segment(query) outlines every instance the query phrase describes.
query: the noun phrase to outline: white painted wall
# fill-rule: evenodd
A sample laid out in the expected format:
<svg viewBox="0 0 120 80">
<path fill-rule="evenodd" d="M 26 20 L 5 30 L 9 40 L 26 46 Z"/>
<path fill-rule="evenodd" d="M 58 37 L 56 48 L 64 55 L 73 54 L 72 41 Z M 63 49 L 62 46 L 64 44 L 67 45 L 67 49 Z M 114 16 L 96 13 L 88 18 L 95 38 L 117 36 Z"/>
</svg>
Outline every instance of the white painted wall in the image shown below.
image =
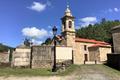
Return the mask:
<svg viewBox="0 0 120 80">
<path fill-rule="evenodd" d="M 63 60 L 72 60 L 72 47 L 56 47 L 56 59 Z"/>
</svg>

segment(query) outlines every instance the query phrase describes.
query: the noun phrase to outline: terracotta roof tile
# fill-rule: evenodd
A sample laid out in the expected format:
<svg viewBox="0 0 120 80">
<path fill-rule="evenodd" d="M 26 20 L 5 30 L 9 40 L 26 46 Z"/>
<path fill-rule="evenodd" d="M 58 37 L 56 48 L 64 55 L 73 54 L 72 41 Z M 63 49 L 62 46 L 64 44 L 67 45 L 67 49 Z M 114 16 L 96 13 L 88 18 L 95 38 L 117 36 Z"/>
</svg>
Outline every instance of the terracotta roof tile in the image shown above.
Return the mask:
<svg viewBox="0 0 120 80">
<path fill-rule="evenodd" d="M 91 39 L 80 38 L 76 38 L 75 41 L 76 42 L 85 42 L 98 44 L 103 44 L 110 45 L 110 44 L 103 41 L 99 41 Z"/>
<path fill-rule="evenodd" d="M 95 44 L 91 46 L 89 47 L 112 47 L 110 45 L 102 44 Z"/>
</svg>

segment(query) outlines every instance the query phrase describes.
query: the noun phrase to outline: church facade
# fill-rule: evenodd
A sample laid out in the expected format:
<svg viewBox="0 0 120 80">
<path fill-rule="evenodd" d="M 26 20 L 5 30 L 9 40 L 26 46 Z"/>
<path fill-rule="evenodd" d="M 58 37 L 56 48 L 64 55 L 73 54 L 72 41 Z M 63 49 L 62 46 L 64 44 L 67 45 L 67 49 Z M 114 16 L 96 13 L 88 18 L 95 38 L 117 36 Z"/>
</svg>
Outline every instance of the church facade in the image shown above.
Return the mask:
<svg viewBox="0 0 120 80">
<path fill-rule="evenodd" d="M 93 62 L 91 61 L 95 62 L 93 61 L 97 62 L 95 61 L 99 62 L 103 62 L 107 60 L 107 54 L 110 53 L 111 53 L 111 45 L 108 43 L 101 41 L 93 40 L 89 39 L 77 38 L 75 35 L 75 28 L 74 21 L 75 17 L 73 16 L 69 7 L 68 5 L 67 8 L 63 17 L 61 18 L 62 22 L 62 30 L 61 35 L 64 39 L 62 40 L 62 44 L 60 45 L 69 46 L 67 47 L 72 47 L 73 51 L 73 58 L 74 64 L 84 64 L 86 62 Z"/>
</svg>

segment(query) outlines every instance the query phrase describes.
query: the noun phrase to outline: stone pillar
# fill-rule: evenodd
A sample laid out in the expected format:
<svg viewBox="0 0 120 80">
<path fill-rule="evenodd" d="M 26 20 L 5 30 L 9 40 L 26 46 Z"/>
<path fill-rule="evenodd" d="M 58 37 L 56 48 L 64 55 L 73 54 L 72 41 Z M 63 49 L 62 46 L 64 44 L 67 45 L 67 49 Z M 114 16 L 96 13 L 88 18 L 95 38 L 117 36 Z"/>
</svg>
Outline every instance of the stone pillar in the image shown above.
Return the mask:
<svg viewBox="0 0 120 80">
<path fill-rule="evenodd" d="M 116 54 L 120 54 L 120 24 L 119 26 L 113 27 L 112 30 L 113 41 L 114 47 L 114 53 Z"/>
</svg>

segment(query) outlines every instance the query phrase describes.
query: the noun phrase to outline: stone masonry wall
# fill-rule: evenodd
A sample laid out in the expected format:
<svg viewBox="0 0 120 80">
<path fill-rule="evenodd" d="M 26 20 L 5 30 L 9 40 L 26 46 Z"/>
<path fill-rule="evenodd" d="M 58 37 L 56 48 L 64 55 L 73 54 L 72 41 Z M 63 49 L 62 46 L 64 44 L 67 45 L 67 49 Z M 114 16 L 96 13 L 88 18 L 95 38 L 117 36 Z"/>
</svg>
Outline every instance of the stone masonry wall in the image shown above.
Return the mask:
<svg viewBox="0 0 120 80">
<path fill-rule="evenodd" d="M 52 47 L 50 46 L 33 46 L 32 49 L 32 63 L 31 61 L 32 66 L 30 67 L 35 68 L 51 68 L 52 66 L 53 55 L 52 52 Z"/>
<path fill-rule="evenodd" d="M 7 52 L 3 52 L 1 53 L 0 54 L 0 63 L 8 63 L 9 61 L 9 53 Z"/>
<path fill-rule="evenodd" d="M 114 50 L 115 55 L 116 54 L 120 54 L 120 26 L 117 26 L 113 28 L 112 31 L 113 40 Z"/>
<path fill-rule="evenodd" d="M 18 48 L 14 51 L 16 52 L 13 52 L 13 56 L 12 63 L 11 65 L 15 67 L 29 67 L 30 65 L 30 55 L 31 49 L 25 49 L 27 48 L 21 49 L 23 48 Z"/>
<path fill-rule="evenodd" d="M 54 50 L 53 46 L 32 46 L 32 47 L 28 49 L 26 48 L 16 48 L 15 52 L 13 54 L 13 58 L 12 65 L 10 66 L 17 67 L 23 67 L 38 68 L 52 68 L 53 66 L 54 53 L 53 50 L 54 52 L 53 48 Z M 68 65 L 72 63 L 72 48 L 70 47 L 57 47 L 56 50 L 56 60 L 57 64 L 61 64 Z"/>
<path fill-rule="evenodd" d="M 34 46 L 33 45 L 32 50 L 31 56 L 32 54 L 31 61 L 31 68 L 52 68 L 53 66 L 54 53 L 53 50 L 54 52 L 53 48 L 54 50 L 53 46 Z M 72 48 L 70 47 L 56 47 L 56 64 L 59 65 L 64 64 L 66 66 L 72 64 Z"/>
</svg>

